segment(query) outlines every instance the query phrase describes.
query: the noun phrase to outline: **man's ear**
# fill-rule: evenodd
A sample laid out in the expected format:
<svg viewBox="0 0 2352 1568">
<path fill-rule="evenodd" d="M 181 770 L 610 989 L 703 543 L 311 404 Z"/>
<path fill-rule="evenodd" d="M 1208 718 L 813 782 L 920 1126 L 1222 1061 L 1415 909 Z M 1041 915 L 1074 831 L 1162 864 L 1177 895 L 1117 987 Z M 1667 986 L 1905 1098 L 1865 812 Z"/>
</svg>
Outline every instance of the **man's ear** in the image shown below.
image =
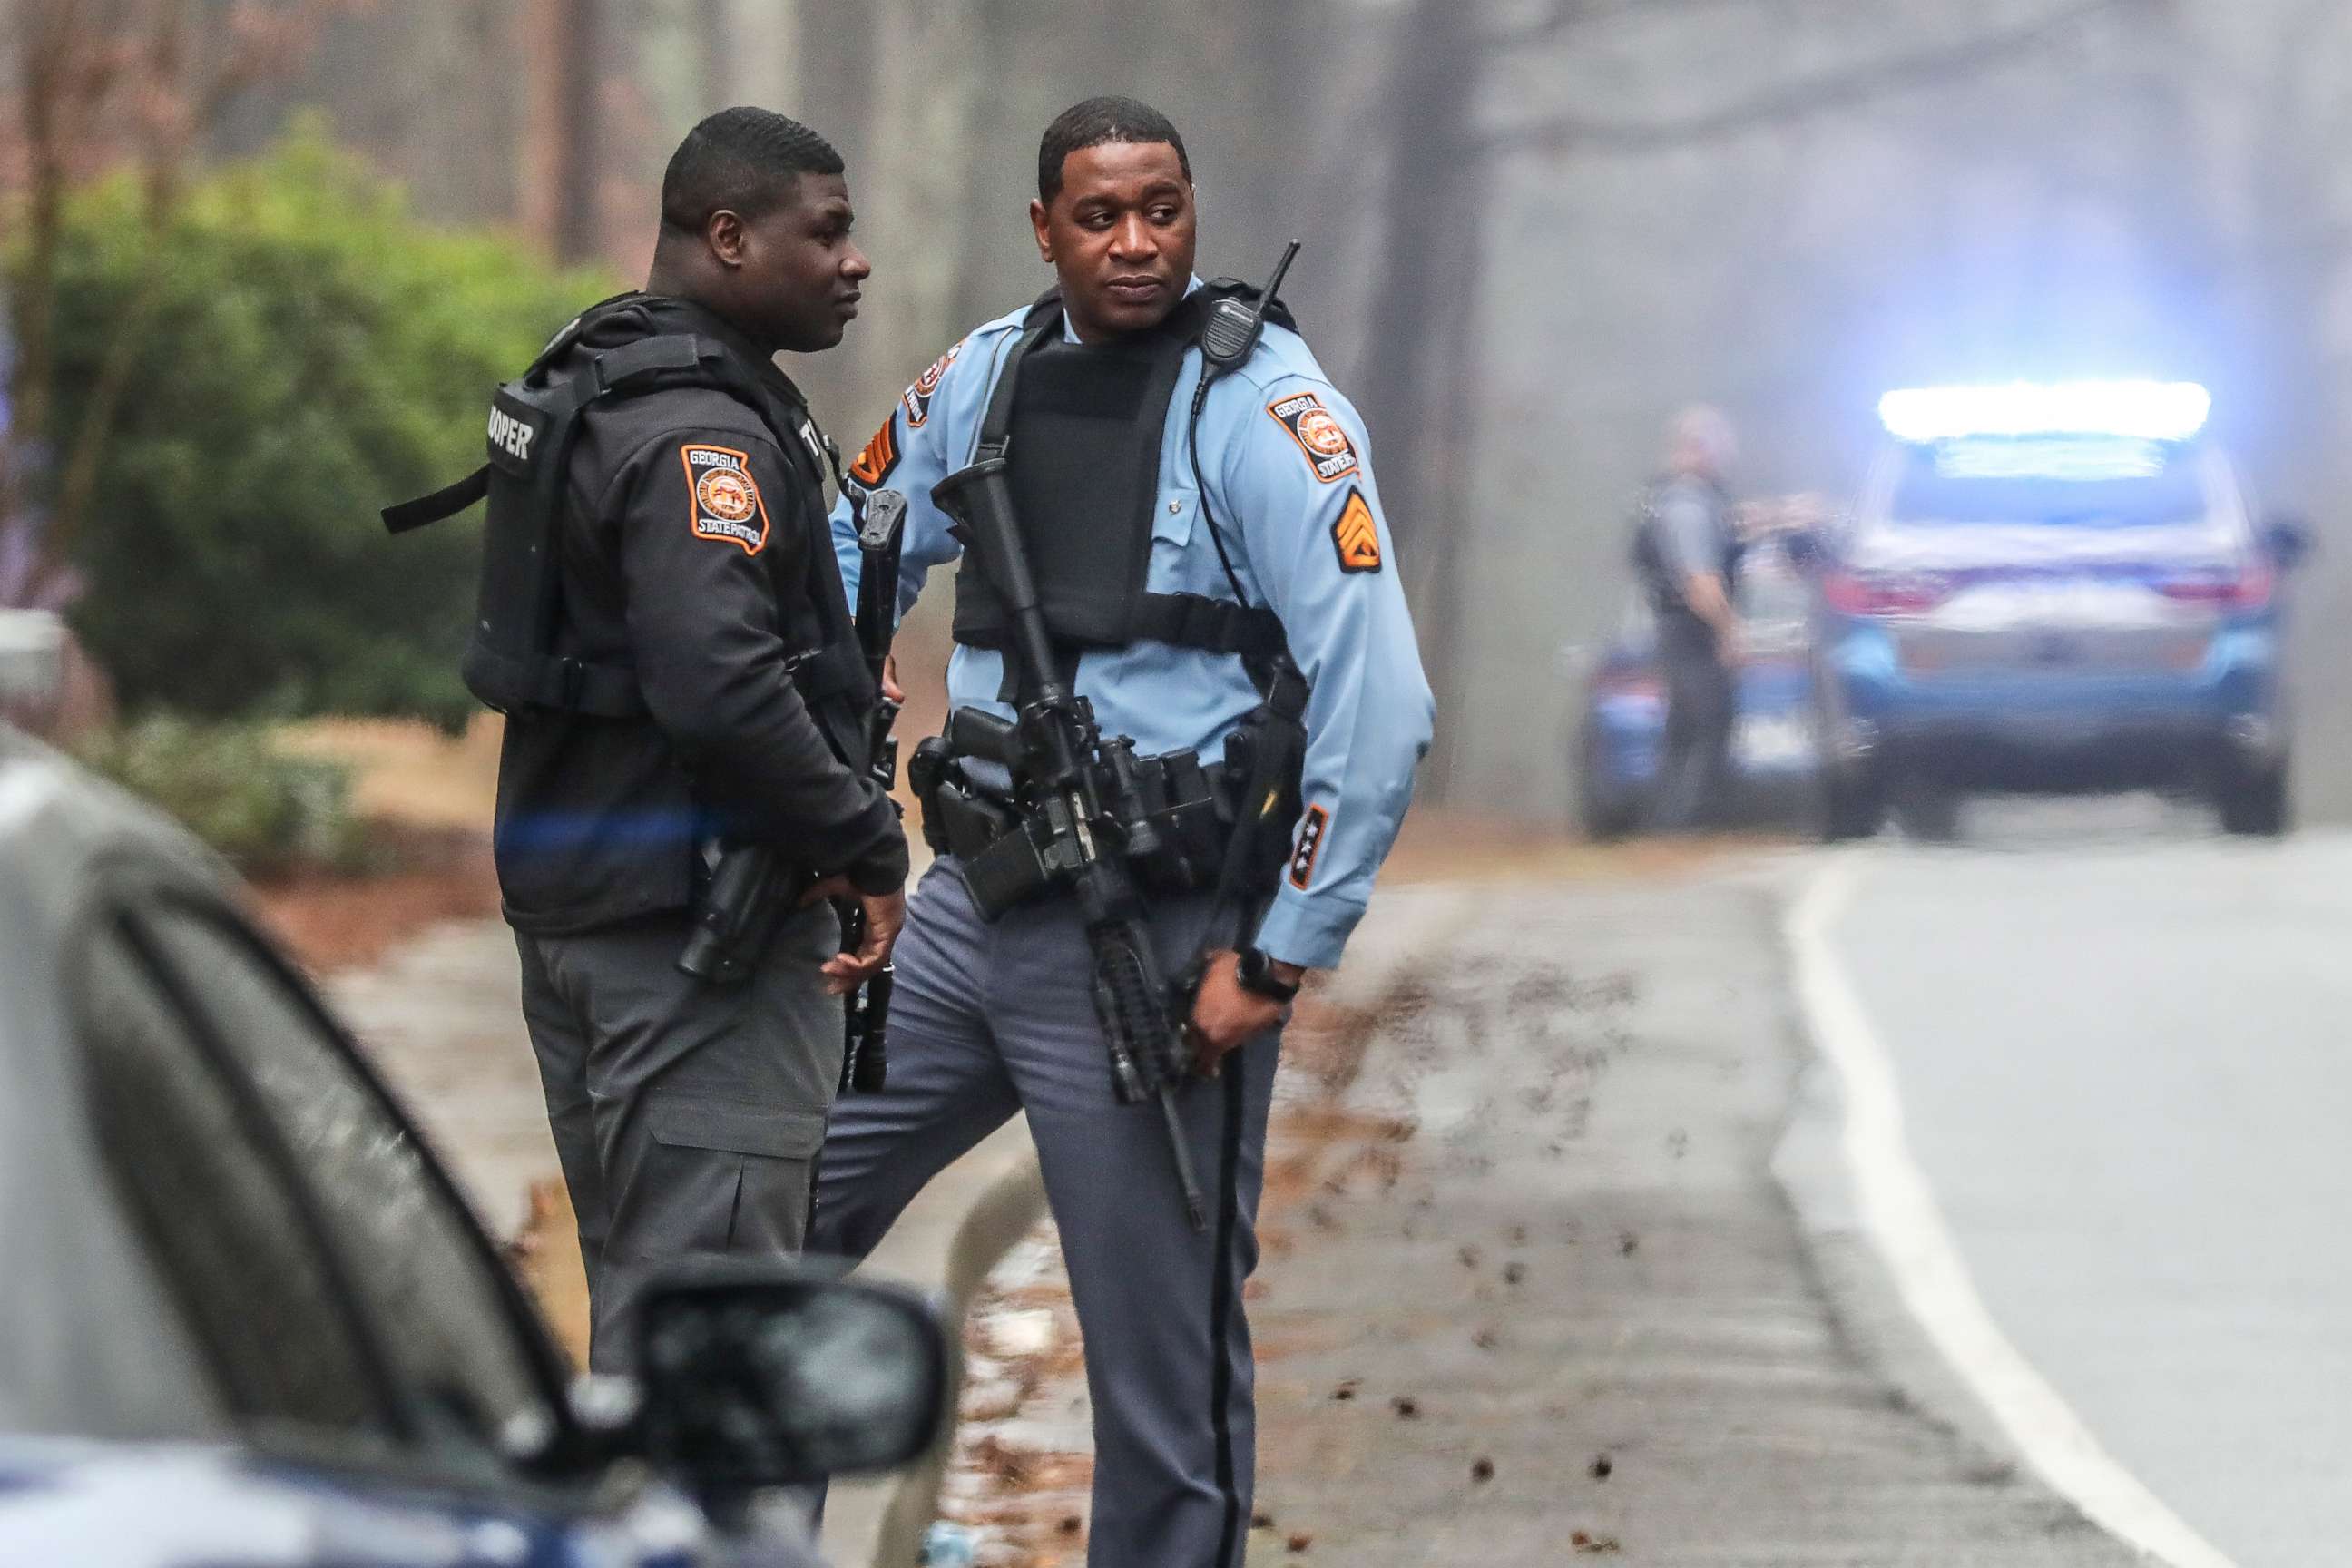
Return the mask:
<svg viewBox="0 0 2352 1568">
<path fill-rule="evenodd" d="M 1048 209 L 1043 200 L 1032 199 L 1029 207 L 1029 214 L 1041 259 L 1051 265 L 1055 259 L 1050 236 Z"/>
<path fill-rule="evenodd" d="M 721 208 L 712 213 L 706 222 L 705 239 L 709 249 L 722 265 L 731 268 L 743 265 L 747 243 L 746 226 L 741 216 L 731 209 Z"/>
</svg>

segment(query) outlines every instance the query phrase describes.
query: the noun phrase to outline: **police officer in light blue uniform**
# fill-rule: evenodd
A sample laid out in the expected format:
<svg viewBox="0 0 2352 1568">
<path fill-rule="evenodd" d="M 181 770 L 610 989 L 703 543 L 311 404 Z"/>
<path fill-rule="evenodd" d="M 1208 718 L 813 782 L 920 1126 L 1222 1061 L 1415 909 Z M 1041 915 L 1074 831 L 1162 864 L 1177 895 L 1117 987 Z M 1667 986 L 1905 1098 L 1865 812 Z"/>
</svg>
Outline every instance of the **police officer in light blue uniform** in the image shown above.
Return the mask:
<svg viewBox="0 0 2352 1568">
<path fill-rule="evenodd" d="M 1248 358 L 1213 384 L 1192 427 L 1203 363 L 1196 331 L 1171 338 L 1197 310 L 1192 174 L 1180 135 L 1160 114 L 1131 100 L 1105 98 L 1066 110 L 1045 134 L 1033 220 L 1059 295 L 978 329 L 923 374 L 853 465 L 834 528 L 845 574 L 861 574 L 856 517 L 866 493 L 887 487 L 909 498 L 898 599 L 903 615 L 933 567 L 961 555 L 931 489 L 971 460 L 1005 363 L 1034 331 L 1013 405 L 1013 485 L 1055 639 L 1106 735 L 1130 736 L 1139 755 L 1217 758 L 1226 737 L 1261 708 L 1265 654 L 1285 645 L 1308 686 L 1299 808 L 1271 901 L 1250 910 L 1247 929 L 1211 930 L 1222 909 L 1202 891 L 1150 895 L 1150 933 L 1169 974 L 1211 953 L 1191 1022 L 1199 1070 L 1178 1095 L 1181 1133 L 1208 1198 L 1205 1232 L 1188 1226 L 1158 1114 L 1114 1100 L 1081 921 L 1070 898 L 1047 898 L 983 920 L 957 855 L 945 855 L 920 884 L 899 942 L 887 1089 L 840 1101 L 828 1134 L 811 1249 L 863 1257 L 929 1178 L 1019 1110 L 1027 1111 L 1066 1258 L 1085 1341 L 1097 1444 L 1089 1563 L 1123 1568 L 1219 1568 L 1240 1563 L 1254 1477 L 1253 1367 L 1240 1292 L 1257 1258 L 1254 1229 L 1280 1028 L 1304 972 L 1337 965 L 1404 815 L 1433 715 L 1359 419 L 1295 331 L 1271 324 Z M 964 561 L 950 700 L 1010 717 L 1015 687 Z M 1133 585 L 1108 563 L 1141 562 Z"/>
</svg>

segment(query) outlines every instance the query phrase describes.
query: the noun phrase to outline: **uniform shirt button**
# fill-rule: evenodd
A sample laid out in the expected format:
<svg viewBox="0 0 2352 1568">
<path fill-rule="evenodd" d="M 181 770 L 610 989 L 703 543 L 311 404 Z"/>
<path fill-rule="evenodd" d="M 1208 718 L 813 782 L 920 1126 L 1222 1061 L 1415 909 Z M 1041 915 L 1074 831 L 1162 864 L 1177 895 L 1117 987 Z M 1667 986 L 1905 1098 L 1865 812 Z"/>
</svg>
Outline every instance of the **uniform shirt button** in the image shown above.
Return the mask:
<svg viewBox="0 0 2352 1568">
<path fill-rule="evenodd" d="M 1171 515 L 1176 515 L 1181 511 L 1181 502 L 1178 500 L 1171 500 L 1168 504 L 1168 510 Z"/>
</svg>

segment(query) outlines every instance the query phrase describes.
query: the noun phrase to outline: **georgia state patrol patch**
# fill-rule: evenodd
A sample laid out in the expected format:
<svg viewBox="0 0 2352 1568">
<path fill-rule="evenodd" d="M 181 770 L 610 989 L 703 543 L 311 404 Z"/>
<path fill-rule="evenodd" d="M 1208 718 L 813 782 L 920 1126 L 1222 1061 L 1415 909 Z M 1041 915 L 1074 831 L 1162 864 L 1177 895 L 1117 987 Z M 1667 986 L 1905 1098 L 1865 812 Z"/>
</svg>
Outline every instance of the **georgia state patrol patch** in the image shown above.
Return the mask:
<svg viewBox="0 0 2352 1568">
<path fill-rule="evenodd" d="M 930 406 L 941 379 L 959 354 L 962 344 L 959 342 L 933 363 L 902 395 L 902 402 L 907 413 L 909 429 L 919 428 L 927 422 Z"/>
<path fill-rule="evenodd" d="M 1319 480 L 1328 483 L 1359 471 L 1359 458 L 1345 429 L 1312 393 L 1299 393 L 1280 398 L 1267 405 L 1267 413 L 1288 430 L 1302 449 Z"/>
<path fill-rule="evenodd" d="M 887 418 L 848 468 L 848 476 L 869 489 L 879 486 L 894 468 L 899 457 L 894 416 Z"/>
<path fill-rule="evenodd" d="M 691 494 L 690 528 L 697 537 L 735 543 L 749 555 L 760 554 L 768 540 L 769 523 L 762 499 L 749 468 L 748 454 L 740 450 L 690 442 L 680 447 Z"/>
<path fill-rule="evenodd" d="M 1376 520 L 1360 489 L 1352 487 L 1341 512 L 1332 526 L 1331 533 L 1341 571 L 1349 574 L 1378 573 L 1383 564 Z"/>
<path fill-rule="evenodd" d="M 1328 836 L 1330 813 L 1320 804 L 1309 806 L 1301 824 L 1288 872 L 1290 881 L 1295 888 L 1304 891 L 1308 888 L 1322 843 Z"/>
</svg>

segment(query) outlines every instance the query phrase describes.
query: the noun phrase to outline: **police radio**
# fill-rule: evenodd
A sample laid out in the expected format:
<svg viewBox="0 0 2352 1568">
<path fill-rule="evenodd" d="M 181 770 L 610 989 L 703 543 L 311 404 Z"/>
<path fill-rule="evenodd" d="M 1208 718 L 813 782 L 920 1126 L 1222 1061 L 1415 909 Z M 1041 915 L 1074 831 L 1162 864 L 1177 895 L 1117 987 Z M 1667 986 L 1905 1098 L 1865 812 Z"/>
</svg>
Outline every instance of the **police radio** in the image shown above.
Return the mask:
<svg viewBox="0 0 2352 1568">
<path fill-rule="evenodd" d="M 1200 337 L 1200 350 L 1206 363 L 1193 403 L 1193 413 L 1196 420 L 1212 384 L 1246 360 L 1260 338 L 1268 310 L 1302 243 L 1295 238 L 1289 242 L 1267 284 L 1251 304 L 1234 294 L 1219 300 L 1210 312 Z"/>
</svg>

